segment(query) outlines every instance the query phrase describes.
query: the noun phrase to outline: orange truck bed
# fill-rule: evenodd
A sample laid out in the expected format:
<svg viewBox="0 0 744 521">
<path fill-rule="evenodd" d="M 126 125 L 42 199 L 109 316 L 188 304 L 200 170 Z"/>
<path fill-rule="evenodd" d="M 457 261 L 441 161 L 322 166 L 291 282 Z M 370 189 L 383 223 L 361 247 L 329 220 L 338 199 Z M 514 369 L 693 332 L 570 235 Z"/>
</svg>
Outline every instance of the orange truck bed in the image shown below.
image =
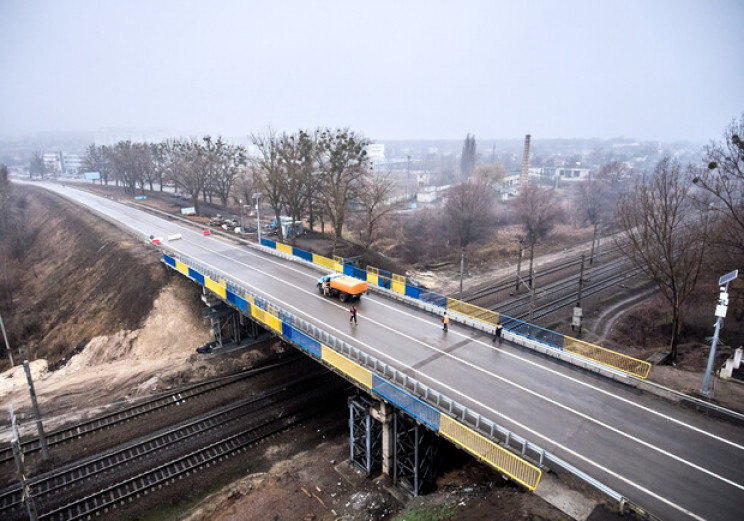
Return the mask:
<svg viewBox="0 0 744 521">
<path fill-rule="evenodd" d="M 330 296 L 337 296 L 343 302 L 348 300 L 361 298 L 361 295 L 367 291 L 368 287 L 366 281 L 357 279 L 350 276 L 339 274 L 330 274 L 321 277 L 317 282 L 317 288 L 321 294 L 326 294 Z M 329 286 L 327 292 L 324 288 L 325 283 Z"/>
<path fill-rule="evenodd" d="M 340 275 L 342 276 L 335 277 L 330 280 L 331 287 L 339 291 L 342 291 L 350 295 L 359 295 L 367 291 L 367 282 L 345 275 Z"/>
</svg>

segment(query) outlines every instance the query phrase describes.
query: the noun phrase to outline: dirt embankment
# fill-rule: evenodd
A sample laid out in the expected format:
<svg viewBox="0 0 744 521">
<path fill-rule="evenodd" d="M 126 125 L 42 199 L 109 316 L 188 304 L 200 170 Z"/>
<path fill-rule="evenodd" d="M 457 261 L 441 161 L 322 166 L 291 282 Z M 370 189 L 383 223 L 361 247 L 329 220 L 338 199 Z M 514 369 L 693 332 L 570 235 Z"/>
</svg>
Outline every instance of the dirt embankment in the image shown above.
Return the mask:
<svg viewBox="0 0 744 521">
<path fill-rule="evenodd" d="M 22 261 L 5 262 L 6 272 L 12 278 L 12 311 L 4 300 L 2 314 L 9 326 L 12 346 L 24 340 L 47 430 L 88 417 L 118 401 L 139 396 L 251 364 L 255 353 L 249 350 L 229 356 L 203 358 L 194 349 L 210 339 L 211 330 L 200 318 L 199 287 L 166 270 L 155 251 L 58 197 L 41 190 L 19 187 L 17 193 L 27 229 L 33 238 Z M 228 487 L 215 492 L 171 519 L 213 520 L 246 519 L 370 520 L 393 518 L 400 509 L 433 519 L 487 519 L 497 512 L 499 517 L 563 520 L 567 517 L 535 496 L 502 484 L 498 475 L 472 461 L 464 471 L 453 471 L 439 483 L 440 491 L 404 506 L 377 482 L 358 477 L 343 462 L 348 452 L 348 437 L 342 420 L 335 432 L 330 424 L 309 424 L 266 447 L 262 457 L 270 468 L 259 468 Z M 0 378 L 0 401 L 13 404 L 21 419 L 21 436 L 34 435 L 34 422 L 30 420 L 30 404 L 23 370 L 18 364 Z M 205 493 L 195 489 L 187 504 Z M 49 371 L 47 360 L 56 367 Z"/>
<path fill-rule="evenodd" d="M 21 223 L 14 235 L 28 238 L 22 255 L 3 257 L 2 314 L 14 356 L 15 367 L 10 371 L 9 358 L 2 358 L 0 368 L 6 372 L 0 382 L 0 401 L 13 405 L 22 416 L 30 407 L 21 359 L 29 359 L 37 393 L 45 415 L 45 425 L 49 429 L 94 413 L 99 408 L 123 398 L 149 394 L 166 386 L 177 385 L 219 372 L 219 364 L 204 364 L 195 355 L 195 348 L 211 339 L 211 331 L 200 318 L 199 288 L 185 279 L 169 272 L 160 261 L 157 251 L 56 195 L 41 189 L 18 186 L 13 207 Z M 16 348 L 22 345 L 25 351 L 20 356 Z M 6 247 L 3 254 L 13 251 Z"/>
<path fill-rule="evenodd" d="M 15 185 L 14 212 L 17 216 L 16 241 L 23 241 L 27 244 L 20 248 L 20 256 L 5 255 L 3 261 L 5 277 L 0 310 L 4 317 L 10 343 L 16 349 L 23 342 L 26 359 L 33 360 L 43 358 L 53 365 L 96 336 L 139 328 L 152 309 L 154 301 L 168 281 L 168 274 L 161 264 L 156 251 L 60 197 L 44 190 Z M 0 369 L 7 369 L 10 361 L 2 359 Z"/>
</svg>

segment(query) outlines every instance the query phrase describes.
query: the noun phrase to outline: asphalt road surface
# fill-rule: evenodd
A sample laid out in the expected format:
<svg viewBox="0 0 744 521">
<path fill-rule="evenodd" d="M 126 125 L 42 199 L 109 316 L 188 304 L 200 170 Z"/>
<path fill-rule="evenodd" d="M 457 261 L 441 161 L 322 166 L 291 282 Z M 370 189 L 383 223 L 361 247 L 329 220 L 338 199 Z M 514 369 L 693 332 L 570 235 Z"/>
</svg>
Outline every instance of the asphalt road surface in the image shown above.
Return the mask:
<svg viewBox="0 0 744 521">
<path fill-rule="evenodd" d="M 50 183 L 35 183 L 62 194 L 145 237 L 153 235 L 163 238 L 168 247 L 217 272 L 224 272 L 246 288 L 362 350 L 390 364 L 553 453 L 665 520 L 744 520 L 744 428 L 710 418 L 638 390 L 524 350 L 506 342 L 496 347 L 489 337 L 452 322 L 446 334 L 437 317 L 370 292 L 357 304 L 359 325 L 350 325 L 347 305 L 319 295 L 315 285 L 319 271 L 213 237 L 206 237 L 198 230 L 148 214 L 137 209 L 75 189 Z M 181 240 L 167 241 L 168 235 L 182 234 Z"/>
</svg>

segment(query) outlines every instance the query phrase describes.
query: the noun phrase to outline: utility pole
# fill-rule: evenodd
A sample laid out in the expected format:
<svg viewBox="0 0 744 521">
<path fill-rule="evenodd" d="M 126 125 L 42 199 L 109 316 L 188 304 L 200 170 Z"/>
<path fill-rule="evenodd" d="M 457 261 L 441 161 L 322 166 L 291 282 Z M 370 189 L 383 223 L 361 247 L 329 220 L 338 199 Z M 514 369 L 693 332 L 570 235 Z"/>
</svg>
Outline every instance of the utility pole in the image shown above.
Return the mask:
<svg viewBox="0 0 744 521">
<path fill-rule="evenodd" d="M 11 366 L 12 368 L 14 365 L 14 360 L 13 362 L 12 352 L 10 348 L 6 333 L 6 332 L 2 318 L 1 314 L 0 316 L 0 329 L 2 329 L 2 333 L 9 358 Z"/>
<path fill-rule="evenodd" d="M 519 239 L 519 251 L 517 269 L 515 285 L 515 294 L 519 289 L 520 279 L 521 263 L 523 255 L 523 239 Z"/>
<path fill-rule="evenodd" d="M 529 323 L 532 324 L 533 322 L 535 306 L 535 294 L 534 281 L 531 277 L 530 282 L 530 302 L 529 319 Z"/>
<path fill-rule="evenodd" d="M 35 503 L 31 495 L 30 488 L 26 480 L 24 464 L 24 458 L 21 445 L 17 427 L 16 420 L 12 405 L 10 405 L 10 414 L 12 426 L 12 432 L 11 443 L 13 454 L 17 469 L 18 476 L 21 484 L 23 501 L 26 505 L 27 510 L 30 521 L 38 521 Z"/>
<path fill-rule="evenodd" d="M 730 281 L 738 278 L 738 270 L 735 270 L 719 278 L 719 286 L 726 285 L 720 288 L 721 292 L 719 298 L 719 303 L 716 308 L 715 313 L 717 319 L 715 323 L 715 329 L 710 352 L 704 377 L 701 389 L 701 394 L 709 398 L 713 396 L 713 391 L 710 387 L 710 379 L 715 357 L 715 351 L 717 346 L 720 330 L 722 326 L 723 319 L 726 315 L 729 298 L 728 297 L 728 290 Z"/>
<path fill-rule="evenodd" d="M 44 431 L 36 396 L 28 360 L 24 360 L 23 365 L 27 380 L 31 399 L 38 432 L 42 450 L 42 456 L 44 461 L 49 460 L 49 451 Z"/>
<path fill-rule="evenodd" d="M 582 317 L 583 315 L 581 305 L 583 286 L 584 279 L 583 279 L 585 263 L 585 255 L 581 254 L 581 263 L 579 279 L 579 284 L 576 307 L 574 307 L 572 325 L 571 323 L 572 330 L 577 331 L 580 336 L 582 327 Z"/>
<path fill-rule="evenodd" d="M 589 265 L 593 265 L 595 253 L 595 246 L 597 239 L 598 227 L 598 223 L 595 223 L 594 227 L 592 243 L 590 258 Z M 582 266 L 583 268 L 583 263 Z"/>
<path fill-rule="evenodd" d="M 257 228 L 257 239 L 259 246 L 261 243 L 261 229 L 259 211 L 259 202 L 261 193 L 254 193 L 252 197 L 256 202 L 256 206 Z M 281 227 L 281 222 L 277 225 Z"/>
<path fill-rule="evenodd" d="M 461 251 L 460 277 L 460 285 L 459 300 L 461 300 L 462 302 L 463 292 L 463 285 L 464 263 L 464 248 L 462 248 Z"/>
</svg>

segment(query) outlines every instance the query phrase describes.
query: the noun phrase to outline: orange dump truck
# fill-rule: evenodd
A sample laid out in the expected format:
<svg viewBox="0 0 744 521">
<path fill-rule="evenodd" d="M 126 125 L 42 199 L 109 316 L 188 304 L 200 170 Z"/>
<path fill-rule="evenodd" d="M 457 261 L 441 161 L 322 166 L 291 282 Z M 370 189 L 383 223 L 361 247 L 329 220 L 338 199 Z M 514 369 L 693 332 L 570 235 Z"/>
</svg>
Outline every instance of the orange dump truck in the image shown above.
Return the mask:
<svg viewBox="0 0 744 521">
<path fill-rule="evenodd" d="M 367 291 L 367 282 L 350 276 L 339 274 L 326 275 L 317 280 L 317 285 L 318 289 L 321 294 L 325 294 L 324 284 L 328 282 L 328 292 L 330 296 L 334 296 L 338 295 L 339 299 L 343 302 L 357 298 Z"/>
</svg>

